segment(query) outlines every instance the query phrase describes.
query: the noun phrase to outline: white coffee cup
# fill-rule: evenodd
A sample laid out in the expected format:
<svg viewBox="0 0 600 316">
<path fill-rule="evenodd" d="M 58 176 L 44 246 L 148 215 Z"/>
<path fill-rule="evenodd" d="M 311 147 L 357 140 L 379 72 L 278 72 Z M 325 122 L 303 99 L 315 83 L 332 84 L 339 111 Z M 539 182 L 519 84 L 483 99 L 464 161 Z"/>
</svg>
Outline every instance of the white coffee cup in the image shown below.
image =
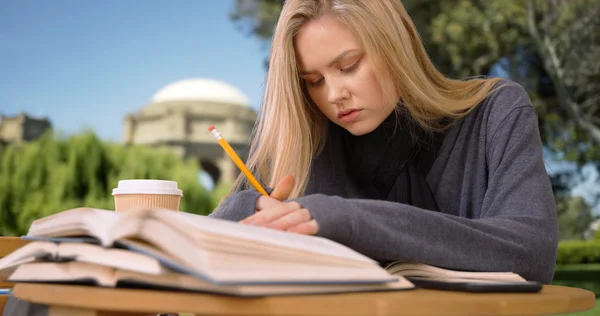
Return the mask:
<svg viewBox="0 0 600 316">
<path fill-rule="evenodd" d="M 159 208 L 179 211 L 181 198 L 183 195 L 182 190 L 178 189 L 178 185 L 176 181 L 140 179 L 132 179 L 130 180 L 119 180 L 117 188 L 113 189 L 112 194 L 114 197 L 115 207 L 115 211 L 125 211 L 129 209 L 144 207 L 151 208 Z"/>
</svg>

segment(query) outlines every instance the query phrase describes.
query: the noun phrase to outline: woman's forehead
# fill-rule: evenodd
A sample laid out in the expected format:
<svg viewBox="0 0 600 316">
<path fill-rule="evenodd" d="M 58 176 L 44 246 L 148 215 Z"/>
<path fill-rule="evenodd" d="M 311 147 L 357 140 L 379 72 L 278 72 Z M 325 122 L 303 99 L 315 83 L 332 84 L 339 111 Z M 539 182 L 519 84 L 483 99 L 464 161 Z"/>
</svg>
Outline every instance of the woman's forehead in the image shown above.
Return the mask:
<svg viewBox="0 0 600 316">
<path fill-rule="evenodd" d="M 304 25 L 296 36 L 294 42 L 294 46 L 296 55 L 299 65 L 302 70 L 318 69 L 327 67 L 333 62 L 341 56 L 350 56 L 354 53 L 361 50 L 360 43 L 347 26 L 341 22 L 329 16 L 326 16 L 310 21 Z"/>
</svg>

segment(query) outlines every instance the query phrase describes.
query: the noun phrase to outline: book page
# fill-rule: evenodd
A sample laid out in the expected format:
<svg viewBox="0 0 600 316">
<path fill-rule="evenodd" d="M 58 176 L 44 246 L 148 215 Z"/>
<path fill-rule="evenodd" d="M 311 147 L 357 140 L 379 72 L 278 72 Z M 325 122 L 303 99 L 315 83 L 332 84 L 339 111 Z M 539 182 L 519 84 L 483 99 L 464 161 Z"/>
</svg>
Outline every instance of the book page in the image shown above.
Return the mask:
<svg viewBox="0 0 600 316">
<path fill-rule="evenodd" d="M 82 243 L 60 243 L 58 246 L 57 256 L 63 258 L 75 258 L 77 261 L 97 264 L 118 269 L 136 271 L 141 273 L 156 274 L 162 273 L 164 269 L 156 259 L 149 256 L 124 249 L 112 248 L 105 248 L 97 245 Z"/>
<path fill-rule="evenodd" d="M 253 285 L 225 285 L 213 284 L 184 274 L 168 272 L 160 275 L 146 275 L 125 271 L 116 271 L 116 278 L 120 281 L 137 283 L 143 287 L 148 287 L 186 289 L 186 290 L 233 295 L 248 296 L 282 295 L 299 294 L 317 294 L 354 292 L 387 291 L 409 289 L 413 289 L 414 285 L 409 281 L 403 278 L 399 278 L 393 282 L 378 284 L 309 284 L 287 285 L 269 285 L 265 284 Z"/>
<path fill-rule="evenodd" d="M 189 233 L 199 232 L 207 232 L 223 236 L 239 238 L 258 243 L 314 253 L 332 257 L 339 257 L 348 260 L 353 260 L 377 264 L 377 262 L 345 246 L 321 237 L 297 234 L 262 227 L 258 227 L 240 223 L 182 212 L 165 212 L 164 211 L 154 213 L 162 219 L 170 221 L 175 225 L 188 226 L 194 227 Z"/>
<path fill-rule="evenodd" d="M 70 262 L 38 262 L 22 264 L 10 275 L 7 281 L 12 282 L 26 281 L 45 282 L 72 281 L 74 282 L 83 279 L 93 279 L 99 284 L 103 286 L 114 287 L 116 283 L 115 270 L 109 267 L 87 263 L 72 261 Z"/>
<path fill-rule="evenodd" d="M 57 245 L 51 242 L 38 241 L 34 242 L 31 242 L 23 246 L 4 257 L 0 259 L 0 277 L 6 277 L 19 265 L 27 262 L 34 261 L 39 257 L 48 256 L 53 256 L 57 249 Z"/>
<path fill-rule="evenodd" d="M 526 280 L 517 274 L 510 272 L 481 272 L 459 271 L 451 270 L 432 266 L 424 264 L 405 262 L 401 262 L 389 265 L 387 269 L 389 273 L 396 275 L 421 277 L 441 279 L 452 279 L 456 278 L 461 279 L 469 279 L 473 280 L 477 279 L 482 280 L 490 280 L 516 282 L 524 282 Z"/>
<path fill-rule="evenodd" d="M 259 257 L 270 260 L 279 264 L 286 264 L 287 262 L 311 264 L 318 264 L 322 266 L 334 266 L 347 267 L 351 266 L 358 267 L 373 267 L 372 263 L 368 262 L 349 260 L 343 258 L 305 251 L 274 245 L 269 245 L 235 237 L 223 238 L 222 235 L 206 232 L 199 237 L 204 249 L 210 252 L 211 256 L 217 253 L 233 254 L 246 257 Z"/>
<path fill-rule="evenodd" d="M 110 230 L 118 221 L 121 214 L 113 211 L 89 208 L 77 208 L 64 211 L 33 221 L 26 236 L 67 236 L 88 235 L 97 238 L 105 246 L 112 244 L 112 239 L 110 236 Z"/>
<path fill-rule="evenodd" d="M 434 277 L 412 277 L 411 280 L 415 280 L 420 279 L 424 280 L 433 281 L 453 283 L 469 283 L 492 284 L 507 284 L 522 283 L 527 281 L 507 280 L 492 280 L 484 279 L 462 278 L 456 278 Z"/>
</svg>

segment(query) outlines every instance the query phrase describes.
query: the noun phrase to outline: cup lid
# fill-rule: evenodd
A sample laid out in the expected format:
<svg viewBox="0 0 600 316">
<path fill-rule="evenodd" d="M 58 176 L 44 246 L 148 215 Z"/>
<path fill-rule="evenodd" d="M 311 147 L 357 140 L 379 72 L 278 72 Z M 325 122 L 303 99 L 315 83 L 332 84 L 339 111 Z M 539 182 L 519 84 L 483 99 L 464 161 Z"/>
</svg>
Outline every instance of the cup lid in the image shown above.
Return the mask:
<svg viewBox="0 0 600 316">
<path fill-rule="evenodd" d="M 112 195 L 125 194 L 155 194 L 176 195 L 183 196 L 182 190 L 178 189 L 178 185 L 176 181 L 161 180 L 139 179 L 133 179 L 129 180 L 120 180 L 118 183 L 118 187 L 113 189 Z"/>
</svg>

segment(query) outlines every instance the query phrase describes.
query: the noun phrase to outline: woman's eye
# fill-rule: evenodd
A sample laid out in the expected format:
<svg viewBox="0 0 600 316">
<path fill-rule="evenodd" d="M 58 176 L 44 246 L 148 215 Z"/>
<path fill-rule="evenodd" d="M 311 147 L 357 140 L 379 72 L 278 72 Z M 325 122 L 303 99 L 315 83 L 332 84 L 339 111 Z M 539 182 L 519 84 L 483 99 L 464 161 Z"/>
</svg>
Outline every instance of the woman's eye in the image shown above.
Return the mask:
<svg viewBox="0 0 600 316">
<path fill-rule="evenodd" d="M 320 79 L 316 80 L 309 81 L 309 85 L 312 86 L 317 86 L 321 84 L 323 80 L 323 78 L 318 78 Z"/>
<path fill-rule="evenodd" d="M 358 61 L 353 64 L 347 67 L 341 69 L 342 72 L 351 72 L 357 68 L 359 64 L 359 61 Z"/>
</svg>

